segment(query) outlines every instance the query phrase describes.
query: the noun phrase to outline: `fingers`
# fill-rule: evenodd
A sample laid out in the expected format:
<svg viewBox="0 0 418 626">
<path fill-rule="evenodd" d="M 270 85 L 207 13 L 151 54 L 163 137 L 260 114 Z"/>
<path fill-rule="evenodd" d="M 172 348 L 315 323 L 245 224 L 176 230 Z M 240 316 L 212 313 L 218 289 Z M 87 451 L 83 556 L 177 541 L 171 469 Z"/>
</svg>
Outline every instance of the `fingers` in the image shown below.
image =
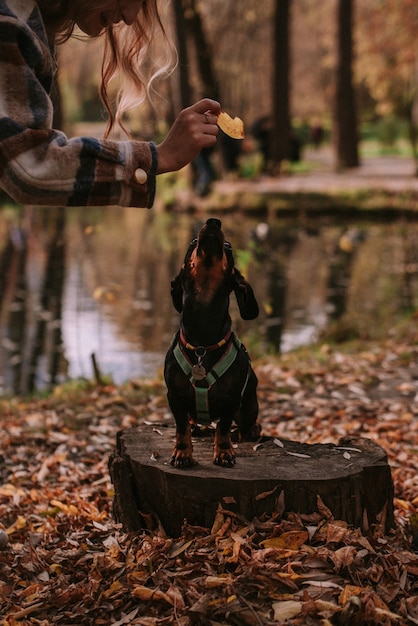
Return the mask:
<svg viewBox="0 0 418 626">
<path fill-rule="evenodd" d="M 192 105 L 190 108 L 195 111 L 202 114 L 206 113 L 210 113 L 217 117 L 221 111 L 221 106 L 219 102 L 215 100 L 209 98 L 205 98 Z"/>
<path fill-rule="evenodd" d="M 157 173 L 162 173 L 170 171 L 175 171 L 192 161 L 203 148 L 211 147 L 215 145 L 218 133 L 217 118 L 221 108 L 219 102 L 208 98 L 205 98 L 180 112 L 164 141 L 157 147 L 158 153 L 158 166 Z"/>
<path fill-rule="evenodd" d="M 218 117 L 210 112 L 211 111 L 208 111 L 203 114 L 204 116 L 204 120 L 206 124 L 214 125 L 218 125 L 217 124 Z"/>
<path fill-rule="evenodd" d="M 207 126 L 200 129 L 204 134 L 216 136 L 218 131 L 217 124 L 218 115 L 221 111 L 221 107 L 219 102 L 208 98 L 204 98 L 187 109 L 191 112 L 198 114 L 198 122 L 206 124 Z"/>
</svg>

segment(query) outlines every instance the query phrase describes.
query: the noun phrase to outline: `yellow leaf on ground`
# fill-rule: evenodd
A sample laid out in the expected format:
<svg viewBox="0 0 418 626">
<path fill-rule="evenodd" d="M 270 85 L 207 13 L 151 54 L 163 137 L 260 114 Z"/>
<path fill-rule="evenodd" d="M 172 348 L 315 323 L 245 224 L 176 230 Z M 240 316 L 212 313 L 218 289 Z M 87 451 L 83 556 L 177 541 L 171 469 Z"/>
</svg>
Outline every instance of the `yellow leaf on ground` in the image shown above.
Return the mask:
<svg viewBox="0 0 418 626">
<path fill-rule="evenodd" d="M 302 602 L 299 601 L 289 600 L 273 603 L 272 606 L 274 613 L 273 620 L 281 623 L 285 620 L 290 619 L 301 613 L 302 609 Z"/>
<path fill-rule="evenodd" d="M 282 535 L 268 539 L 262 542 L 263 548 L 280 548 L 290 550 L 297 550 L 307 541 L 309 536 L 307 531 L 291 531 L 285 532 Z"/>
</svg>

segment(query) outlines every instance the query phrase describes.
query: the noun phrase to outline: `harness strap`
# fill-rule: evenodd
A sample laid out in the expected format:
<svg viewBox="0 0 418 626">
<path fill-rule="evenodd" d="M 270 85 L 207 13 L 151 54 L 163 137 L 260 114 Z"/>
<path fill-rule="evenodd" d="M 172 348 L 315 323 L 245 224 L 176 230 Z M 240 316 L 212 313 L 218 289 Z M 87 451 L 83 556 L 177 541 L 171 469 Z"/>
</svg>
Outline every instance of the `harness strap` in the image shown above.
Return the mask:
<svg viewBox="0 0 418 626">
<path fill-rule="evenodd" d="M 190 350 L 196 350 L 203 347 L 206 352 L 214 350 L 219 348 L 226 344 L 230 338 L 232 334 L 231 330 L 228 331 L 224 338 L 223 338 L 217 343 L 210 346 L 194 346 L 187 341 L 181 328 L 178 337 L 179 341 L 181 342 L 183 346 Z"/>
<path fill-rule="evenodd" d="M 196 408 L 198 422 L 204 424 L 210 424 L 210 419 L 208 401 L 208 391 L 212 386 L 229 368 L 235 360 L 239 350 L 243 347 L 240 341 L 234 334 L 232 340 L 227 350 L 221 358 L 205 376 L 202 380 L 197 381 L 192 374 L 192 364 L 183 351 L 178 340 L 178 333 L 173 340 L 175 344 L 173 351 L 175 358 L 185 374 L 189 379 L 195 390 Z M 245 383 L 241 392 L 241 399 L 245 391 L 248 382 L 250 371 L 249 366 Z"/>
</svg>

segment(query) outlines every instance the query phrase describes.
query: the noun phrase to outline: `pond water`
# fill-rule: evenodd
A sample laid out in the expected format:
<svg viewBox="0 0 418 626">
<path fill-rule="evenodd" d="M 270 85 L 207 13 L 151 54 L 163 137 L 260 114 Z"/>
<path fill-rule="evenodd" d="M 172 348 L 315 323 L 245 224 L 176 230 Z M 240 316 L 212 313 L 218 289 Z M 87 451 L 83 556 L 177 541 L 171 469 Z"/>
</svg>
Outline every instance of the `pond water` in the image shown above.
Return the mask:
<svg viewBox="0 0 418 626">
<path fill-rule="evenodd" d="M 94 377 L 93 360 L 103 375 L 110 375 L 117 384 L 135 378 L 151 378 L 162 371 L 165 353 L 178 324 L 178 316 L 170 301 L 170 281 L 179 271 L 188 244 L 208 215 L 201 216 L 111 207 L 104 209 L 13 209 L 0 206 L 0 304 L 1 310 L 0 393 L 22 393 L 45 388 L 68 379 Z M 350 335 L 373 336 L 377 329 L 389 329 L 402 315 L 418 306 L 418 224 L 412 221 L 358 221 L 346 218 L 306 216 L 288 218 L 244 216 L 241 212 L 221 216 L 225 234 L 233 247 L 236 264 L 253 285 L 261 310 L 258 320 L 245 322 L 239 318 L 236 303 L 230 298 L 235 329 L 254 358 L 264 354 L 284 351 L 310 343 L 332 324 L 341 339 Z"/>
</svg>

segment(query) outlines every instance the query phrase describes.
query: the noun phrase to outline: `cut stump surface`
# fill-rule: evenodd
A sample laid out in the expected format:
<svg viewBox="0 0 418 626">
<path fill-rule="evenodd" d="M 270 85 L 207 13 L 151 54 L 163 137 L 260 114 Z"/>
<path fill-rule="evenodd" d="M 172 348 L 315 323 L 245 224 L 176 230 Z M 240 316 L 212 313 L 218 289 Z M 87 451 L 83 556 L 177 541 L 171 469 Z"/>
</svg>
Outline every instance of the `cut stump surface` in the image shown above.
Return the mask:
<svg viewBox="0 0 418 626">
<path fill-rule="evenodd" d="M 385 451 L 372 441 L 364 438 L 343 438 L 337 444 L 309 444 L 263 437 L 256 442 L 240 442 L 235 449 L 237 462 L 233 468 L 225 468 L 213 465 L 213 430 L 193 439 L 194 455 L 199 465 L 185 469 L 171 467 L 170 460 L 175 439 L 175 428 L 155 425 L 121 431 L 118 435 L 117 449 L 108 462 L 115 491 L 114 514 L 127 531 L 136 531 L 149 526 L 149 519 L 157 519 L 169 536 L 179 536 L 184 520 L 193 525 L 211 527 L 219 504 L 250 520 L 263 514 L 291 512 L 310 514 L 318 511 L 318 496 L 336 519 L 342 520 L 363 530 L 378 522 L 388 531 L 393 525 L 393 482 Z"/>
</svg>

